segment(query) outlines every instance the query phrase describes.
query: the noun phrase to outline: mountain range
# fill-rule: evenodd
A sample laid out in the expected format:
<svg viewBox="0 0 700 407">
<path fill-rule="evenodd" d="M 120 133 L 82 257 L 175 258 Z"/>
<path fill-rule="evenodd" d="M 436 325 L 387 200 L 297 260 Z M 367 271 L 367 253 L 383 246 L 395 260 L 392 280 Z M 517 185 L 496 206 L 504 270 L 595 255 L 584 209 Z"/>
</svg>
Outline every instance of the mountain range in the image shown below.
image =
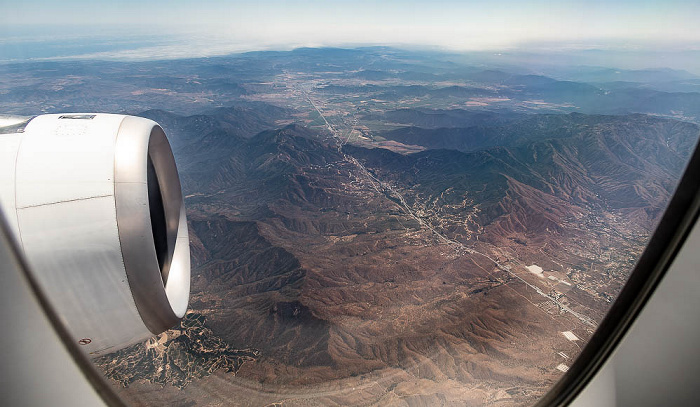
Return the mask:
<svg viewBox="0 0 700 407">
<path fill-rule="evenodd" d="M 235 369 L 236 376 L 216 384 L 223 393 L 250 381 L 267 385 L 267 391 L 246 393 L 252 403 L 282 396 L 287 385 L 307 389 L 317 402 L 355 403 L 359 398 L 381 404 L 408 380 L 417 381 L 421 400 L 436 404 L 443 393 L 460 400 L 486 400 L 505 405 L 533 402 L 555 379 L 557 351 L 573 357 L 579 350 L 560 333 L 569 330 L 581 338 L 590 337 L 592 326 L 553 305 L 526 284 L 539 287 L 571 310 L 598 322 L 619 290 L 671 193 L 700 133 L 698 125 L 650 116 L 540 115 L 515 117 L 489 125 L 447 128 L 406 127 L 380 134 L 385 138 L 425 147 L 426 151 L 410 154 L 338 143 L 315 130 L 297 125 L 251 133 L 273 123 L 278 111 L 271 108 L 268 120 L 233 109 L 189 118 L 150 110 L 143 115 L 159 119 L 173 139 L 188 209 L 194 265 L 191 309 L 204 316 L 211 333 L 235 349 L 254 349 L 260 354 Z M 367 389 L 352 395 L 328 390 L 329 383 L 359 386 L 381 374 L 396 372 L 381 381 L 377 392 Z M 147 394 L 148 384 L 131 383 L 125 397 Z M 524 268 L 532 263 L 541 266 L 550 278 L 543 280 Z M 186 388 L 213 385 L 212 379 L 192 377 Z M 232 125 L 237 115 L 249 117 L 245 125 Z M 457 388 L 481 388 L 457 397 Z M 173 394 L 174 400 L 188 400 L 188 392 Z M 512 275 L 493 262 L 516 270 Z"/>
<path fill-rule="evenodd" d="M 192 270 L 191 308 L 181 325 L 153 339 L 94 361 L 125 400 L 134 405 L 380 405 L 413 406 L 430 405 L 532 405 L 567 370 L 614 301 L 660 218 L 700 134 L 699 76 L 685 71 L 666 69 L 625 70 L 620 68 L 555 64 L 526 55 L 463 54 L 379 47 L 349 49 L 323 48 L 252 52 L 210 58 L 136 62 L 84 60 L 38 61 L 0 64 L 0 111 L 9 115 L 95 111 L 141 115 L 159 122 L 168 135 L 179 168 L 189 223 Z"/>
</svg>

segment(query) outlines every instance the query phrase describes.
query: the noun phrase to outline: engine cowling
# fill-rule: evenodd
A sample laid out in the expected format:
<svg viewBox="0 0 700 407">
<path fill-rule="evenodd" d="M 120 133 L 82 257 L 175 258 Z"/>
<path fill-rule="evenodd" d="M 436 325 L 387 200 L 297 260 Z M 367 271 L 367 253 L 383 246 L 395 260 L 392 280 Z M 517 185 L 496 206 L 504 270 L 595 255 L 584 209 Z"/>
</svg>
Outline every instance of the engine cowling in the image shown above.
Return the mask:
<svg viewBox="0 0 700 407">
<path fill-rule="evenodd" d="M 105 114 L 41 115 L 27 121 L 12 124 L 0 137 L 0 203 L 18 242 L 47 299 L 58 312 L 77 343 L 91 355 L 105 354 L 138 342 L 171 328 L 184 316 L 188 306 L 190 277 L 189 243 L 185 211 L 175 162 L 164 131 L 153 121 L 132 116 Z"/>
</svg>

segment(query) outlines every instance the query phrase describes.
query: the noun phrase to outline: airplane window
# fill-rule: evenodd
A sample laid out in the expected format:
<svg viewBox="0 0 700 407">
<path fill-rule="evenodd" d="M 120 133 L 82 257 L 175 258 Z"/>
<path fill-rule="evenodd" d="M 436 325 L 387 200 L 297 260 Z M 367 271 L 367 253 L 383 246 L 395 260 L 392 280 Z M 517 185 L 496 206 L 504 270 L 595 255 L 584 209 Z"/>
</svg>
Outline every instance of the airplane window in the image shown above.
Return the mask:
<svg viewBox="0 0 700 407">
<path fill-rule="evenodd" d="M 310 406 L 315 405 L 533 405 L 570 369 L 618 296 L 660 220 L 700 136 L 700 32 L 693 18 L 700 8 L 682 1 L 607 4 L 596 0 L 481 6 L 458 3 L 286 2 L 189 5 L 160 2 L 99 7 L 72 0 L 37 11 L 22 3 L 0 19 L 0 114 L 0 186 L 2 209 L 25 250 L 41 252 L 28 263 L 42 273 L 46 291 L 63 286 L 80 270 L 80 289 L 92 292 L 96 303 L 66 317 L 66 324 L 104 379 L 127 405 L 213 406 L 218 405 Z M 84 301 L 79 292 L 60 289 L 55 306 L 59 313 Z M 69 257 L 62 273 L 51 273 L 53 251 L 77 250 L 82 261 Z M 98 337 L 81 333 L 96 319 L 101 327 Z M 114 263 L 126 274 L 100 274 Z M 71 212 L 56 203 L 71 202 Z M 106 210 L 115 226 L 100 216 Z M 90 132 L 111 135 L 97 140 Z"/>
</svg>

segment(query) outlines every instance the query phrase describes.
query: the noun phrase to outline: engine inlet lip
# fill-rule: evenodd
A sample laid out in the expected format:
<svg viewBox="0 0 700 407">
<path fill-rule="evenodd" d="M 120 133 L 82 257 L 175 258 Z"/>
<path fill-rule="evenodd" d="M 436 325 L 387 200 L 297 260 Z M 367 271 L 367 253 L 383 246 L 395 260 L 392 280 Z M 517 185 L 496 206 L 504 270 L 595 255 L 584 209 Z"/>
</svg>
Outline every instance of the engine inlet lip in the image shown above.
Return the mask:
<svg viewBox="0 0 700 407">
<path fill-rule="evenodd" d="M 189 256 L 175 256 L 178 245 L 189 243 L 178 238 L 179 234 L 186 233 L 186 221 L 182 219 L 185 215 L 179 179 L 172 152 L 164 132 L 155 122 L 143 118 L 126 117 L 121 125 L 116 139 L 115 154 L 114 191 L 118 232 L 126 274 L 136 307 L 146 327 L 154 334 L 160 333 L 177 324 L 181 317 L 179 309 L 189 296 L 189 289 L 168 289 L 173 268 L 178 274 L 173 280 L 181 286 L 184 278 L 189 282 Z"/>
</svg>

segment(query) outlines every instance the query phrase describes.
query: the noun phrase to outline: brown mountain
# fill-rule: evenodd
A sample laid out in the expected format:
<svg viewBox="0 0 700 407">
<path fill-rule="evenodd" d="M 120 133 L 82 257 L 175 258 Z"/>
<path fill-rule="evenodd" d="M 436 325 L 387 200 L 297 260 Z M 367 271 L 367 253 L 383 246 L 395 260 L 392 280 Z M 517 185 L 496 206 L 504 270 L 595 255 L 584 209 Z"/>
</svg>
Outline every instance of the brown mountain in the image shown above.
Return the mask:
<svg viewBox="0 0 700 407">
<path fill-rule="evenodd" d="M 534 401 L 561 373 L 555 367 L 578 353 L 580 347 L 560 334 L 567 330 L 586 340 L 616 293 L 669 195 L 699 132 L 697 126 L 639 115 L 618 117 L 569 115 L 530 118 L 529 126 L 514 126 L 513 144 L 471 151 L 429 150 L 410 155 L 323 142 L 318 134 L 298 125 L 265 132 L 248 139 L 226 136 L 226 131 L 209 133 L 217 142 L 199 144 L 196 156 L 204 157 L 207 148 L 215 148 L 211 159 L 190 163 L 183 174 L 194 257 L 192 309 L 206 318 L 206 328 L 235 349 L 255 349 L 261 352 L 239 367 L 235 376 L 222 373 L 192 380 L 186 393 L 166 389 L 159 396 L 184 405 L 200 388 L 238 394 L 245 403 L 260 404 L 288 400 L 292 388 L 294 404 L 388 404 L 402 400 L 408 404 L 469 403 L 521 404 Z M 134 401 L 147 400 L 152 385 L 142 382 L 124 395 Z M 540 265 L 545 273 L 539 277 L 523 266 Z"/>
</svg>

